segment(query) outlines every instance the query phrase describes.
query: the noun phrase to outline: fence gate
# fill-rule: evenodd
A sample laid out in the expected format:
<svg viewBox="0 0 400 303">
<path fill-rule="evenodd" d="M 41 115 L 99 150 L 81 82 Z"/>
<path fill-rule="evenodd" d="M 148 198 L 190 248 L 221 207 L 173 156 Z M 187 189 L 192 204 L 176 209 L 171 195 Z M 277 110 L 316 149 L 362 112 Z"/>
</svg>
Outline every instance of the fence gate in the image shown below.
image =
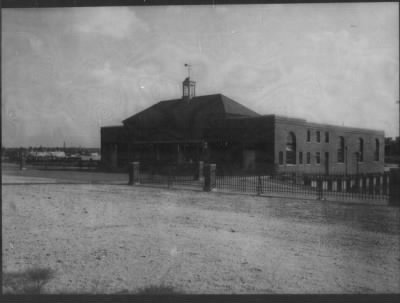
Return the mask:
<svg viewBox="0 0 400 303">
<path fill-rule="evenodd" d="M 202 164 L 196 163 L 188 163 L 180 165 L 174 164 L 161 164 L 143 165 L 143 167 L 140 167 L 138 179 L 139 183 L 144 184 L 156 184 L 165 186 L 169 188 L 175 185 L 184 185 L 188 186 L 201 187 L 203 183 L 201 171 Z"/>
</svg>

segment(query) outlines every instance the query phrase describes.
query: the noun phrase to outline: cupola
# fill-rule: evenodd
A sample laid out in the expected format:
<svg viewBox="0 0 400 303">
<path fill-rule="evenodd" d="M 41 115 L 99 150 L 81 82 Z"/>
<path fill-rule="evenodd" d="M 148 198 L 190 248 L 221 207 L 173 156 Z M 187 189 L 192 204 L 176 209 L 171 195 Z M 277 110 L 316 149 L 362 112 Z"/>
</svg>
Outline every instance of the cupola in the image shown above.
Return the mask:
<svg viewBox="0 0 400 303">
<path fill-rule="evenodd" d="M 194 96 L 195 98 L 195 88 L 196 82 L 191 80 L 190 79 L 191 64 L 185 64 L 185 68 L 186 66 L 188 69 L 188 77 L 183 81 L 182 86 L 183 91 L 182 95 L 182 99 L 185 101 L 190 101 Z"/>
<path fill-rule="evenodd" d="M 194 97 L 195 97 L 195 85 L 196 85 L 195 81 L 190 80 L 190 79 L 188 76 L 183 82 L 182 86 L 183 88 L 183 97 L 182 95 L 183 100 L 188 101 Z"/>
</svg>

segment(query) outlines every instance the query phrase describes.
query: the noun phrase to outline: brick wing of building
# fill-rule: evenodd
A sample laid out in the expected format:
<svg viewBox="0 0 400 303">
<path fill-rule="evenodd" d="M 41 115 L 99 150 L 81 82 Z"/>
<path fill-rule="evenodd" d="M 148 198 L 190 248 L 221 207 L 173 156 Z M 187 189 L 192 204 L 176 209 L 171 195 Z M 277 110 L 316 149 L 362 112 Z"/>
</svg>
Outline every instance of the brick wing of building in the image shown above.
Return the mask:
<svg viewBox="0 0 400 303">
<path fill-rule="evenodd" d="M 219 171 L 225 173 L 261 173 L 286 172 L 336 174 L 375 173 L 384 171 L 384 132 L 382 131 L 312 123 L 302 119 L 283 117 L 274 115 L 260 115 L 235 101 L 221 94 L 201 96 L 195 96 L 195 82 L 187 78 L 183 83 L 183 96 L 179 99 L 162 101 L 122 121 L 122 126 L 101 127 L 101 149 L 103 165 L 111 169 L 123 169 L 132 161 L 139 161 L 143 164 L 161 165 L 167 163 L 181 164 L 201 161 L 216 163 Z"/>
</svg>

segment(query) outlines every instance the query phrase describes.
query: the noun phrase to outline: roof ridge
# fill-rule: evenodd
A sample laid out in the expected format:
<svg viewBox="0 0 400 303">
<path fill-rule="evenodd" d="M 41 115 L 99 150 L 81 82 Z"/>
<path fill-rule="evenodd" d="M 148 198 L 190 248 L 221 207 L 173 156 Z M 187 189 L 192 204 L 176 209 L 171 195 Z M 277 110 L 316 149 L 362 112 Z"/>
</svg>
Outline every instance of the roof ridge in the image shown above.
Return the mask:
<svg viewBox="0 0 400 303">
<path fill-rule="evenodd" d="M 220 93 L 222 104 L 223 102 L 223 107 L 226 113 L 228 111 L 226 107 L 226 103 L 223 101 L 227 101 L 234 104 L 236 106 L 243 110 L 248 111 L 249 115 L 250 113 L 253 115 L 257 116 L 261 115 L 246 106 L 236 101 L 225 95 L 221 94 Z"/>
</svg>

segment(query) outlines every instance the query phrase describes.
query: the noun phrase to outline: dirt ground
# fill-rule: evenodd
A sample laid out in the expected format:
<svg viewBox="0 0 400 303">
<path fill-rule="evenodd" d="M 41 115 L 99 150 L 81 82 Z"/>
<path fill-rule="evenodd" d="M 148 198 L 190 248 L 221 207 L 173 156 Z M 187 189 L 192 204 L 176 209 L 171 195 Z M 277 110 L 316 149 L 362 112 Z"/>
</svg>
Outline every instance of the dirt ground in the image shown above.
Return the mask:
<svg viewBox="0 0 400 303">
<path fill-rule="evenodd" d="M 52 268 L 56 276 L 44 287 L 45 293 L 100 293 L 135 292 L 139 289 L 151 285 L 166 285 L 188 294 L 209 293 L 216 294 L 269 293 L 398 293 L 400 289 L 400 210 L 394 207 L 259 197 L 121 185 L 87 184 L 2 184 L 3 273 L 25 270 L 34 266 Z M 21 176 L 2 176 L 9 183 L 34 180 Z"/>
</svg>

